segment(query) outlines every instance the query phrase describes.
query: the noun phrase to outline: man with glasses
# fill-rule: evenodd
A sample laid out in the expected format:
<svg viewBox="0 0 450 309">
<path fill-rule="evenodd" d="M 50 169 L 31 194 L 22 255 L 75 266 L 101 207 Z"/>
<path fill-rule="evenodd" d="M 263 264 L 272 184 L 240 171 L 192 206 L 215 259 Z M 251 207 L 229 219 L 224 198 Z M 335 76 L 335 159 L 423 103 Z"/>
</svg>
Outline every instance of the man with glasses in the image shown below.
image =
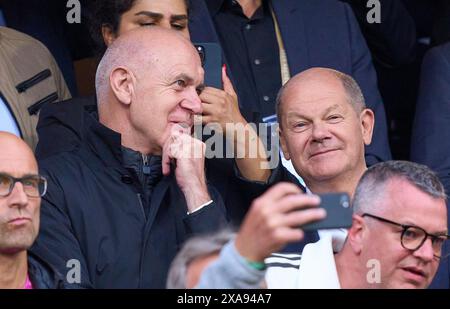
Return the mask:
<svg viewBox="0 0 450 309">
<path fill-rule="evenodd" d="M 306 245 L 303 251 L 299 267 L 296 271 L 297 280 L 295 288 L 424 288 L 428 287 L 437 271 L 440 261 L 448 257 L 448 241 L 446 195 L 443 186 L 435 174 L 426 166 L 404 161 L 389 161 L 372 166 L 365 172 L 356 189 L 353 202 L 353 223 L 341 251 L 335 255 L 331 250 L 327 256 L 321 249 L 323 241 Z M 333 238 L 333 243 L 339 240 Z"/>
<path fill-rule="evenodd" d="M 38 169 L 36 161 L 32 152 L 25 142 L 10 133 L 0 132 L 0 255 L 0 289 L 9 288 L 23 289 L 46 288 L 56 288 L 63 287 L 63 283 L 47 264 L 27 252 L 36 239 L 39 230 L 41 197 L 46 194 L 47 184 L 46 179 L 38 174 Z"/>
</svg>

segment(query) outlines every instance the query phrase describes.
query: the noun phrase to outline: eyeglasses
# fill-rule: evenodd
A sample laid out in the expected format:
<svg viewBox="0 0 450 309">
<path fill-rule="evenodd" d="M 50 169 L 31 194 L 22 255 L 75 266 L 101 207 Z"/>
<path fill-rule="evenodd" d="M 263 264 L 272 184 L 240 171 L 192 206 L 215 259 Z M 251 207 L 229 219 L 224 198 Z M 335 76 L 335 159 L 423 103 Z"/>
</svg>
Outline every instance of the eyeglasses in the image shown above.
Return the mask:
<svg viewBox="0 0 450 309">
<path fill-rule="evenodd" d="M 0 173 L 0 197 L 5 197 L 11 194 L 16 183 L 19 182 L 22 184 L 24 192 L 27 196 L 33 198 L 37 197 L 41 197 L 45 195 L 47 188 L 47 180 L 43 176 L 37 175 L 33 175 L 27 176 L 20 178 L 15 178 L 7 174 Z"/>
<path fill-rule="evenodd" d="M 431 239 L 433 251 L 434 256 L 439 259 L 443 259 L 447 258 L 450 254 L 449 246 L 450 244 L 448 241 L 450 235 L 435 235 L 427 233 L 425 230 L 417 226 L 400 224 L 387 219 L 370 214 L 364 213 L 361 217 L 370 217 L 379 221 L 398 226 L 402 228 L 401 239 L 401 243 L 402 247 L 408 250 L 415 251 L 419 249 L 425 242 L 428 237 Z"/>
</svg>

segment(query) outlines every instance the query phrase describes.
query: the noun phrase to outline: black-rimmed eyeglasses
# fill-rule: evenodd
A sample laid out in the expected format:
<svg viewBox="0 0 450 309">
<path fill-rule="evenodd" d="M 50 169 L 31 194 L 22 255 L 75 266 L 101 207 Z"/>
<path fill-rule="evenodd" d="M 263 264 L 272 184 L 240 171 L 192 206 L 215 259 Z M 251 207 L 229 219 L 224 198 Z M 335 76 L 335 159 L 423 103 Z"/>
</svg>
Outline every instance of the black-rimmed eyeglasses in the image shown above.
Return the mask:
<svg viewBox="0 0 450 309">
<path fill-rule="evenodd" d="M 401 244 L 404 248 L 408 250 L 415 251 L 419 249 L 425 242 L 428 237 L 431 239 L 433 251 L 434 256 L 439 259 L 443 259 L 447 258 L 450 254 L 449 249 L 449 235 L 436 235 L 430 234 L 422 228 L 418 227 L 419 226 L 401 224 L 390 220 L 367 213 L 363 213 L 361 217 L 369 217 L 383 222 L 401 227 L 403 229 L 401 235 Z"/>
<path fill-rule="evenodd" d="M 35 198 L 44 196 L 46 192 L 47 188 L 47 180 L 43 176 L 37 175 L 30 175 L 20 178 L 16 178 L 4 173 L 0 173 L 0 197 L 5 197 L 11 194 L 16 183 L 19 182 L 22 184 L 23 188 L 25 194 L 29 197 Z"/>
</svg>

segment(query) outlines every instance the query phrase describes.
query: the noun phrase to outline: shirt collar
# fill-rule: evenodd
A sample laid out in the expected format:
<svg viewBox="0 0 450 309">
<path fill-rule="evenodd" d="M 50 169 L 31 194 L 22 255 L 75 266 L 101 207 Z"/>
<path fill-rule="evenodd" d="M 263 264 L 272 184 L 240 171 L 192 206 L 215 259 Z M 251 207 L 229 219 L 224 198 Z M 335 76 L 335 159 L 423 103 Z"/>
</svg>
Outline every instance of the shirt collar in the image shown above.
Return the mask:
<svg viewBox="0 0 450 309">
<path fill-rule="evenodd" d="M 208 7 L 209 13 L 210 11 L 211 16 L 215 16 L 219 11 L 222 7 L 224 3 L 225 0 L 207 0 L 206 3 Z"/>
<path fill-rule="evenodd" d="M 212 17 L 214 17 L 223 7 L 228 6 L 232 6 L 235 2 L 237 6 L 238 5 L 237 0 L 207 0 L 206 3 L 207 3 L 208 9 Z M 258 19 L 263 17 L 264 11 L 259 8 L 255 13 L 253 17 L 253 19 Z M 264 0 L 262 0 L 262 6 L 265 10 L 268 1 Z"/>
</svg>

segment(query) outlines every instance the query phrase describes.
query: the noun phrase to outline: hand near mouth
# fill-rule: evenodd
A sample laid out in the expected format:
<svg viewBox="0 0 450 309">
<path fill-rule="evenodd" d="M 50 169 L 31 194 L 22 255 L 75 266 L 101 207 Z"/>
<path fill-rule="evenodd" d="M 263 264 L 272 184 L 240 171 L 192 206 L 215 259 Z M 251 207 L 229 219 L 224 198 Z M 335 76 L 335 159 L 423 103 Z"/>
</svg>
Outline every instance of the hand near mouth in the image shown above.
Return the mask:
<svg viewBox="0 0 450 309">
<path fill-rule="evenodd" d="M 178 124 L 173 127 L 169 136 L 163 148 L 162 157 L 162 171 L 165 176 L 169 175 L 174 170 L 177 183 L 184 194 L 187 202 L 189 212 L 211 200 L 210 196 L 207 189 L 204 167 L 205 153 L 205 144 L 201 141 L 195 138 L 190 135 L 190 127 Z"/>
</svg>

